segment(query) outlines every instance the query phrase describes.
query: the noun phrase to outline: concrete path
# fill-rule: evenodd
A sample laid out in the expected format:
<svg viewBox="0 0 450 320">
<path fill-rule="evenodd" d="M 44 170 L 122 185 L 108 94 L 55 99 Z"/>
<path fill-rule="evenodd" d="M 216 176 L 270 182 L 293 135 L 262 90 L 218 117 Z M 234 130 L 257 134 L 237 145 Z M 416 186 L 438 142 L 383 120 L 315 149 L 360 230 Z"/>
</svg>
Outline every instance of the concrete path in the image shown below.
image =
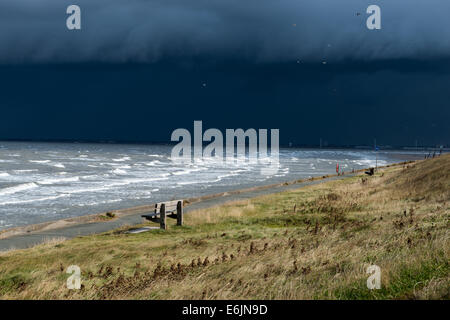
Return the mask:
<svg viewBox="0 0 450 320">
<path fill-rule="evenodd" d="M 126 225 L 131 226 L 141 224 L 145 221 L 141 217 L 141 213 L 122 216 L 110 221 L 95 222 L 89 223 L 82 223 L 52 230 L 33 232 L 29 234 L 13 236 L 5 239 L 0 239 L 0 251 L 15 249 L 20 249 L 27 248 L 54 238 L 63 238 L 67 239 L 82 236 L 106 232 Z M 247 199 L 259 196 L 298 188 L 321 183 L 333 180 L 338 180 L 352 176 L 355 174 L 347 174 L 344 176 L 335 176 L 319 180 L 308 181 L 259 190 L 256 190 L 212 198 L 193 203 L 186 207 L 183 212 L 187 213 L 193 210 L 208 208 L 232 201 Z"/>
</svg>

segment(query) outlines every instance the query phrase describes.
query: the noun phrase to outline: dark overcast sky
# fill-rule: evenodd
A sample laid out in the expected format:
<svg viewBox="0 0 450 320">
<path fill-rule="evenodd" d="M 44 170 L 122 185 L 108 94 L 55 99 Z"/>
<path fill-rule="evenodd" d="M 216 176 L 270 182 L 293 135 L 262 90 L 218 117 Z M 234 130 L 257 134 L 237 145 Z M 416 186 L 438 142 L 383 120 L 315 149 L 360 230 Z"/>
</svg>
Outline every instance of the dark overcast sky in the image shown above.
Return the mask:
<svg viewBox="0 0 450 320">
<path fill-rule="evenodd" d="M 450 0 L 399 0 L 395 1 L 267 0 L 130 0 L 62 1 L 2 0 L 0 8 L 0 139 L 47 139 L 136 141 L 169 141 L 171 132 L 178 127 L 191 128 L 194 120 L 203 120 L 205 128 L 280 128 L 281 143 L 318 144 L 319 137 L 331 144 L 346 145 L 372 144 L 374 137 L 381 144 L 400 145 L 427 144 L 450 144 L 450 20 L 446 17 L 450 11 Z M 82 9 L 82 30 L 70 31 L 65 27 L 66 7 L 77 3 Z M 369 4 L 378 4 L 382 10 L 382 30 L 369 31 L 365 26 Z"/>
</svg>

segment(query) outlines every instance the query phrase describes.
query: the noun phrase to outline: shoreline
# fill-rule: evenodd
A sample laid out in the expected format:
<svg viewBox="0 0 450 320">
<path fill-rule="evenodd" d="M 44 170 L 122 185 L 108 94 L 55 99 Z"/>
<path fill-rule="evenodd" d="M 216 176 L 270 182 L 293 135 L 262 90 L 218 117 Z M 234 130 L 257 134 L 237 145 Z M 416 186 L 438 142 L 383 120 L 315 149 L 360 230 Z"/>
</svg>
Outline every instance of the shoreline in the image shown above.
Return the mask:
<svg viewBox="0 0 450 320">
<path fill-rule="evenodd" d="M 35 224 L 10 228 L 0 231 L 0 251 L 23 248 L 38 244 L 48 239 L 57 237 L 64 238 L 100 233 L 109 231 L 125 225 L 134 225 L 142 223 L 142 218 L 139 216 L 154 209 L 154 204 L 151 204 L 104 212 L 78 216 L 72 218 L 62 219 Z M 208 207 L 243 198 L 252 198 L 262 194 L 267 194 L 281 192 L 287 189 L 295 188 L 337 179 L 341 179 L 356 175 L 367 170 L 367 168 L 348 172 L 340 175 L 332 174 L 288 181 L 285 182 L 228 191 L 196 197 L 184 199 L 186 212 L 192 211 L 200 207 Z M 379 169 L 395 166 L 403 165 L 421 160 L 406 161 L 378 167 Z M 104 218 L 107 212 L 115 214 L 114 218 L 106 219 Z"/>
</svg>

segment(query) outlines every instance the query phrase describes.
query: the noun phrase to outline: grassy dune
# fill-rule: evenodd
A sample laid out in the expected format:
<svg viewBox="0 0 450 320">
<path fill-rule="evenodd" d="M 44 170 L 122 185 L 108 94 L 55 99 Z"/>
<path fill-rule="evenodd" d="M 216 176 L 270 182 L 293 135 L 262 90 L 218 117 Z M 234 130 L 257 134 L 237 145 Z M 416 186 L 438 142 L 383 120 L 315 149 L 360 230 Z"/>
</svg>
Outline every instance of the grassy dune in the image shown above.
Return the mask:
<svg viewBox="0 0 450 320">
<path fill-rule="evenodd" d="M 7 299 L 18 298 L 35 299 L 296 299 L 450 299 L 449 239 L 450 203 L 450 154 L 436 159 L 385 168 L 372 177 L 358 176 L 256 198 L 190 213 L 185 218 L 186 227 L 170 225 L 167 231 L 157 230 L 139 234 L 124 234 L 126 228 L 99 235 L 78 238 L 66 241 L 54 239 L 45 244 L 28 249 L 0 253 L 0 297 Z M 80 266 L 82 273 L 82 290 L 70 290 L 66 289 L 67 267 L 74 264 Z M 366 268 L 374 263 L 381 268 L 382 289 L 368 291 Z"/>
</svg>

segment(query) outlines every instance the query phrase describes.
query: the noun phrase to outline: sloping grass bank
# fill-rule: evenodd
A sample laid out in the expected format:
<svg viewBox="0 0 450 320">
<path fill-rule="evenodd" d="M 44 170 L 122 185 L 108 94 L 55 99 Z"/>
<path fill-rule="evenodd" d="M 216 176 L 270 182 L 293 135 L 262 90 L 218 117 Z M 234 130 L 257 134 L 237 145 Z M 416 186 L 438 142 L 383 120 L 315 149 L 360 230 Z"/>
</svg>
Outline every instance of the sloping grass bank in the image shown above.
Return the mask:
<svg viewBox="0 0 450 320">
<path fill-rule="evenodd" d="M 187 214 L 184 227 L 169 226 L 167 231 L 156 230 L 139 234 L 125 234 L 126 228 L 98 235 L 63 241 L 57 239 L 29 249 L 0 253 L 0 297 L 8 299 L 19 298 L 34 299 L 306 299 L 448 299 L 450 295 L 449 240 L 450 155 L 406 165 L 385 168 L 372 177 L 358 176 L 228 204 Z M 366 268 L 374 263 L 381 268 L 382 289 L 368 291 Z M 82 290 L 67 290 L 67 267 L 71 265 L 77 265 L 81 268 Z"/>
</svg>

